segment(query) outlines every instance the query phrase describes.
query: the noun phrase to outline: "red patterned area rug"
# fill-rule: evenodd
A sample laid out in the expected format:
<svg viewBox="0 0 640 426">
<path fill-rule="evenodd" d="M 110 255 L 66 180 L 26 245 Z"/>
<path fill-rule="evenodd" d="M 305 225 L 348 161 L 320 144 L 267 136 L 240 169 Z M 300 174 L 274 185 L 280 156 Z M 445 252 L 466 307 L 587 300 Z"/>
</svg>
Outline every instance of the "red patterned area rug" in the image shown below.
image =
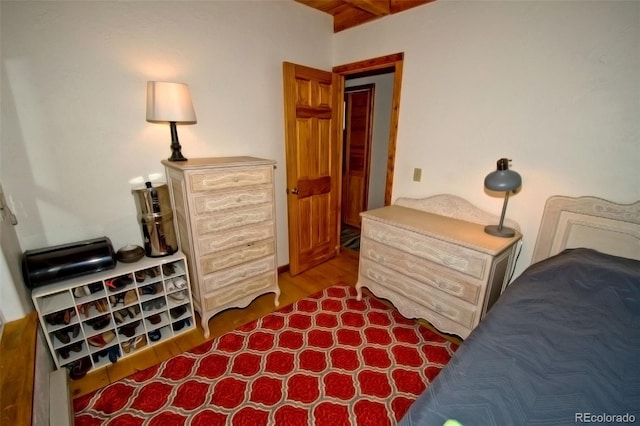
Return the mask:
<svg viewBox="0 0 640 426">
<path fill-rule="evenodd" d="M 374 298 L 365 296 L 357 302 L 355 289 L 348 286 L 334 286 L 277 311 L 155 366 L 139 372 L 88 395 L 74 399 L 75 425 L 207 425 L 394 425 L 450 359 L 457 346 L 401 315 Z"/>
</svg>

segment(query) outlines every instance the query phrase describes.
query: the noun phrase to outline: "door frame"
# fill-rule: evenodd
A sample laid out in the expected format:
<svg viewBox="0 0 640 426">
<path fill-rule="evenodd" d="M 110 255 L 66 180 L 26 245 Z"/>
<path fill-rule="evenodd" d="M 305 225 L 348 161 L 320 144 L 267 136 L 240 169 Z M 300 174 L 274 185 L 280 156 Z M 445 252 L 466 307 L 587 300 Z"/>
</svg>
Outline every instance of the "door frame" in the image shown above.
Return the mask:
<svg viewBox="0 0 640 426">
<path fill-rule="evenodd" d="M 387 171 L 385 185 L 385 194 L 384 201 L 385 205 L 391 205 L 395 165 L 395 160 L 397 141 L 397 134 L 399 118 L 399 111 L 404 53 L 402 52 L 364 60 L 333 67 L 332 71 L 345 77 L 357 75 L 373 75 L 388 71 L 394 72 L 394 82 L 392 99 L 390 131 L 388 140 Z"/>
</svg>

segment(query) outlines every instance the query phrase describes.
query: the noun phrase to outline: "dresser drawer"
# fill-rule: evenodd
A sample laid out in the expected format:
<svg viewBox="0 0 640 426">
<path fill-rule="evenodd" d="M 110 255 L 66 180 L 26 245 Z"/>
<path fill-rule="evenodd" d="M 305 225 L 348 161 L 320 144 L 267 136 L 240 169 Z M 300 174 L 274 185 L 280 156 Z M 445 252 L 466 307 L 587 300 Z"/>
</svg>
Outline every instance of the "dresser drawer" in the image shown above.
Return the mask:
<svg viewBox="0 0 640 426">
<path fill-rule="evenodd" d="M 207 214 L 207 213 L 246 206 L 253 206 L 261 204 L 273 203 L 273 193 L 272 187 L 266 186 L 255 188 L 233 191 L 228 191 L 216 193 L 209 193 L 193 197 L 194 212 L 198 215 Z"/>
<path fill-rule="evenodd" d="M 381 223 L 371 224 L 366 218 L 363 222 L 363 236 L 370 239 L 406 252 L 463 273 L 478 279 L 483 279 L 487 271 L 490 258 L 482 253 L 413 232 Z"/>
<path fill-rule="evenodd" d="M 212 255 L 204 256 L 200 259 L 201 270 L 203 274 L 207 274 L 255 260 L 266 256 L 275 254 L 275 242 L 272 238 L 271 240 L 263 241 L 216 253 Z"/>
<path fill-rule="evenodd" d="M 236 285 L 219 289 L 209 293 L 204 298 L 204 307 L 207 311 L 212 310 L 230 303 L 247 296 L 266 292 L 272 289 L 275 291 L 277 285 L 275 273 L 272 272 L 255 277 L 253 277 Z"/>
<path fill-rule="evenodd" d="M 229 189 L 262 184 L 272 184 L 272 167 L 263 167 L 261 168 L 242 169 L 230 170 L 226 169 L 190 174 L 190 180 L 191 192 L 200 192 L 204 191 Z"/>
<path fill-rule="evenodd" d="M 217 272 L 207 276 L 204 279 L 204 289 L 207 294 L 212 291 L 247 279 L 267 272 L 275 270 L 275 256 L 269 256 L 269 257 L 252 262 L 243 264 L 236 267 Z"/>
<path fill-rule="evenodd" d="M 226 230 L 242 226 L 252 225 L 273 220 L 273 206 L 269 204 L 255 208 L 244 208 L 230 212 L 227 211 L 196 218 L 196 231 L 197 235 L 201 236 L 212 233 Z"/>
<path fill-rule="evenodd" d="M 467 280 L 470 279 L 461 275 L 457 277 L 455 272 L 450 271 L 446 268 L 423 259 L 406 253 L 391 247 L 382 245 L 367 238 L 361 238 L 361 255 L 379 264 L 399 272 L 446 293 L 476 305 L 480 292 L 480 286 Z"/>
<path fill-rule="evenodd" d="M 227 231 L 200 238 L 197 243 L 200 251 L 200 255 L 206 255 L 214 252 L 223 250 L 263 240 L 275 238 L 274 227 L 272 221 L 264 224 L 255 226 L 232 229 Z"/>
<path fill-rule="evenodd" d="M 465 306 L 464 302 L 457 301 L 449 296 L 437 290 L 430 288 L 424 284 L 379 265 L 368 259 L 362 257 L 360 261 L 359 272 L 360 276 L 364 277 L 409 299 L 423 306 L 433 312 L 470 329 L 474 327 L 476 318 L 475 307 Z"/>
</svg>

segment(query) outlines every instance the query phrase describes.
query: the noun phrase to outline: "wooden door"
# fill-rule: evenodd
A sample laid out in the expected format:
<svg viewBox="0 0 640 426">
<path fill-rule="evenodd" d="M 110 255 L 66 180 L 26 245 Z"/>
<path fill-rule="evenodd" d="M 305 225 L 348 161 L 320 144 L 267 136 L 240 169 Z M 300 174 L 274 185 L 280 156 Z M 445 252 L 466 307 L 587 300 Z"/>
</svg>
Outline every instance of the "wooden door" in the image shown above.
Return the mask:
<svg viewBox="0 0 640 426">
<path fill-rule="evenodd" d="M 341 144 L 344 78 L 338 74 L 285 62 L 283 66 L 287 193 L 289 242 L 289 266 L 291 275 L 295 275 L 335 256 L 339 250 L 340 184 L 341 174 Z"/>
<path fill-rule="evenodd" d="M 342 201 L 342 214 L 341 219 L 343 223 L 359 228 L 361 221 L 360 212 L 367 210 L 368 189 L 372 130 L 372 116 L 375 85 L 370 84 L 346 89 L 345 98 L 345 118 L 343 172 Z"/>
</svg>

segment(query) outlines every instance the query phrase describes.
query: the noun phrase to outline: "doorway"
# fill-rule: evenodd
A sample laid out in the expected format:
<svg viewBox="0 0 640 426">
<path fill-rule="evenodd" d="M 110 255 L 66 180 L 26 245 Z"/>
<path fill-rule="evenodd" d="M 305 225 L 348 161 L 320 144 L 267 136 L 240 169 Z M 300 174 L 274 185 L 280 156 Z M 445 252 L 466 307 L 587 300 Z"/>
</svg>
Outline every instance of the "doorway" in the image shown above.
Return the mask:
<svg viewBox="0 0 640 426">
<path fill-rule="evenodd" d="M 395 161 L 395 153 L 403 57 L 402 53 L 387 56 L 335 67 L 333 71 L 345 77 L 345 113 L 343 141 L 342 188 L 342 202 L 340 226 L 341 246 L 354 250 L 359 250 L 360 224 L 360 212 L 385 206 L 391 204 Z"/>
<path fill-rule="evenodd" d="M 334 67 L 333 73 L 303 65 L 283 62 L 283 83 L 285 127 L 285 148 L 287 167 L 287 203 L 289 238 L 289 271 L 294 275 L 336 256 L 342 247 L 340 243 L 342 160 L 342 123 L 344 116 L 344 80 L 362 77 L 393 73 L 390 108 L 388 134 L 382 137 L 388 141 L 383 169 L 384 191 L 382 205 L 390 205 L 395 163 L 395 153 L 403 59 L 403 53 L 381 57 Z M 368 200 L 367 209 L 373 205 Z"/>
</svg>

